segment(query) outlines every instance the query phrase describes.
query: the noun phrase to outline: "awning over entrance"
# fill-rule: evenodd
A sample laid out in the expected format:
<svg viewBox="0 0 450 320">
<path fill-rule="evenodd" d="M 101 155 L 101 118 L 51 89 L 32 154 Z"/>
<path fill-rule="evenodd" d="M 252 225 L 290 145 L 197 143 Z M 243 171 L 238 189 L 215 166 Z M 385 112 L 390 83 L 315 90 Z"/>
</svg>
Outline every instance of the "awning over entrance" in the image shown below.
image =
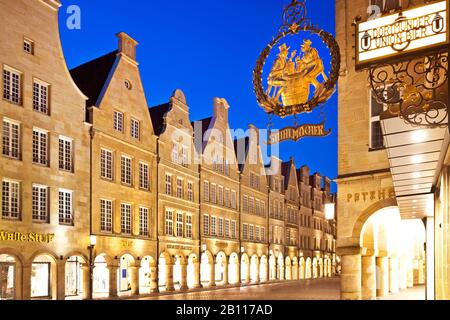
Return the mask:
<svg viewBox="0 0 450 320">
<path fill-rule="evenodd" d="M 385 119 L 381 121 L 385 144 L 398 203 L 402 219 L 420 219 L 434 215 L 434 196 L 432 192 L 433 187 L 436 181 L 443 156 L 442 151 L 445 143 L 445 139 L 448 134 L 446 128 L 433 128 L 415 127 L 407 123 L 402 119 L 397 117 Z"/>
</svg>

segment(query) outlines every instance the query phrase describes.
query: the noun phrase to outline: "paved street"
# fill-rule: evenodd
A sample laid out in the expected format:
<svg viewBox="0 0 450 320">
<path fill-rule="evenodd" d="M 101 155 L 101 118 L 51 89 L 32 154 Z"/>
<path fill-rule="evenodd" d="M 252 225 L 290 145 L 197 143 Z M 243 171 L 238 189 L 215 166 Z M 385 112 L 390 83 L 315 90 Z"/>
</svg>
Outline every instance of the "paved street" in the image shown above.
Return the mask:
<svg viewBox="0 0 450 320">
<path fill-rule="evenodd" d="M 250 286 L 238 288 L 218 289 L 206 291 L 201 291 L 186 293 L 177 293 L 168 295 L 162 294 L 162 295 L 145 298 L 142 300 L 339 300 L 339 278 L 335 279 L 324 279 L 277 283 L 262 285 Z"/>
</svg>

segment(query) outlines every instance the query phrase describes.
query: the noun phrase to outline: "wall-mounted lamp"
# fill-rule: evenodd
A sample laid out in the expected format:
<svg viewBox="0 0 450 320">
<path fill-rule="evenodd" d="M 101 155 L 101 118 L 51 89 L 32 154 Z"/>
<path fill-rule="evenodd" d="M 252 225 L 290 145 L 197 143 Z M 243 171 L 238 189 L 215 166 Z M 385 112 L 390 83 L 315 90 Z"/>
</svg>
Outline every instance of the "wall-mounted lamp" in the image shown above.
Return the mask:
<svg viewBox="0 0 450 320">
<path fill-rule="evenodd" d="M 335 218 L 335 204 L 333 203 L 328 203 L 324 205 L 325 216 L 326 220 L 334 220 Z"/>
</svg>

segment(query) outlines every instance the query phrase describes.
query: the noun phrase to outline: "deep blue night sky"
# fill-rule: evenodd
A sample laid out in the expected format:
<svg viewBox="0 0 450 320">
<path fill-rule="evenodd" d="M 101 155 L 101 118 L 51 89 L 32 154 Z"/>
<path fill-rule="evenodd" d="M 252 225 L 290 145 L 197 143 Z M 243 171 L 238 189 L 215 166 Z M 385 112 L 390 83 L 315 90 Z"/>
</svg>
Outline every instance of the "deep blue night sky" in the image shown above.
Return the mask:
<svg viewBox="0 0 450 320">
<path fill-rule="evenodd" d="M 191 121 L 211 116 L 213 97 L 225 97 L 230 105 L 230 127 L 235 128 L 246 128 L 250 122 L 260 128 L 266 128 L 269 118 L 258 106 L 253 92 L 252 71 L 260 52 L 274 36 L 281 24 L 281 18 L 284 6 L 291 0 L 225 0 L 219 1 L 193 0 L 189 1 L 145 0 L 136 1 L 100 0 L 62 0 L 63 6 L 60 11 L 60 28 L 65 56 L 70 68 L 117 49 L 116 32 L 125 31 L 139 42 L 138 59 L 149 106 L 154 106 L 168 101 L 174 89 L 179 88 L 185 92 L 191 111 Z M 333 129 L 333 134 L 326 138 L 309 138 L 296 143 L 286 142 L 280 145 L 281 157 L 285 160 L 294 155 L 298 166 L 306 164 L 311 168 L 311 173 L 319 172 L 332 178 L 337 177 L 337 102 L 336 95 L 326 104 L 327 127 Z M 335 27 L 334 14 L 334 0 L 307 0 L 308 16 L 316 25 L 334 34 Z M 66 26 L 66 21 L 69 16 L 66 12 L 68 5 L 78 5 L 81 9 L 81 30 L 69 30 Z M 299 117 L 299 122 L 321 122 L 320 111 L 316 110 L 313 114 Z M 293 125 L 292 118 L 275 121 L 275 128 Z M 320 42 L 317 46 L 326 65 L 330 64 L 327 54 Z"/>
</svg>

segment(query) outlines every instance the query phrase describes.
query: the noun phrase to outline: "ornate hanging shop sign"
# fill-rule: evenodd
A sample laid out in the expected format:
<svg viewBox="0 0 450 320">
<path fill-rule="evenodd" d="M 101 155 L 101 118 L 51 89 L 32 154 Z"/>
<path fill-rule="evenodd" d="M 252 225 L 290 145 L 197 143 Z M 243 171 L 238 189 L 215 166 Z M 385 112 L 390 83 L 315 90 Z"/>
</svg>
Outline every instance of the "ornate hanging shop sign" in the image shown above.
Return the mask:
<svg viewBox="0 0 450 320">
<path fill-rule="evenodd" d="M 357 30 L 356 61 L 357 70 L 382 62 L 384 63 L 410 56 L 423 54 L 428 51 L 445 48 L 449 44 L 448 1 L 442 1 L 434 3 L 375 19 L 364 22 L 358 22 L 356 25 Z"/>
<path fill-rule="evenodd" d="M 310 113 L 316 108 L 326 103 L 335 92 L 340 70 L 340 52 L 338 44 L 331 34 L 313 25 L 307 17 L 305 0 L 293 0 L 291 4 L 285 8 L 283 16 L 283 23 L 277 34 L 261 53 L 257 61 L 253 76 L 254 89 L 258 103 L 270 117 L 275 116 L 282 118 L 299 115 L 305 113 Z M 289 127 L 271 135 L 269 142 L 274 143 L 289 140 L 297 141 L 304 137 L 311 137 L 326 136 L 330 131 L 325 130 L 323 123 L 318 125 L 298 125 L 296 119 L 294 127 Z M 330 66 L 326 65 L 319 53 L 319 46 L 325 46 L 330 55 Z M 273 59 L 270 68 L 264 68 L 270 58 Z M 324 130 L 314 130 L 320 127 Z M 284 134 L 286 138 L 282 138 Z"/>
</svg>

